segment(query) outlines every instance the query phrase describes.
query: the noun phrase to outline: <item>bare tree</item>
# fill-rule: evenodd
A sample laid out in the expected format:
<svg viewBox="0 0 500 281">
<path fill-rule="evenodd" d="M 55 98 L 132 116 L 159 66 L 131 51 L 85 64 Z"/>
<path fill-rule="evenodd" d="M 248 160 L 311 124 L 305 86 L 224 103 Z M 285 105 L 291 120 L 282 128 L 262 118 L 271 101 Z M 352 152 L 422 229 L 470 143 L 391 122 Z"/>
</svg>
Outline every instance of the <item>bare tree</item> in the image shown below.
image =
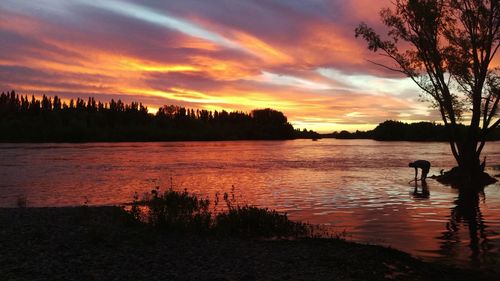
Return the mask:
<svg viewBox="0 0 500 281">
<path fill-rule="evenodd" d="M 355 35 L 367 41 L 370 50 L 390 59 L 394 64 L 374 63 L 385 68 L 402 73 L 413 80 L 439 111 L 442 119 L 449 132 L 449 145 L 458 165 L 456 175 L 470 183 L 484 176 L 480 164 L 480 156 L 485 144 L 487 135 L 499 125 L 498 111 L 500 96 L 500 69 L 490 66 L 498 50 L 500 41 L 500 5 L 498 0 L 392 0 L 393 7 L 381 10 L 380 15 L 383 23 L 389 29 L 385 40 L 364 22 L 355 29 Z M 457 124 L 469 122 L 466 133 L 459 132 Z"/>
</svg>

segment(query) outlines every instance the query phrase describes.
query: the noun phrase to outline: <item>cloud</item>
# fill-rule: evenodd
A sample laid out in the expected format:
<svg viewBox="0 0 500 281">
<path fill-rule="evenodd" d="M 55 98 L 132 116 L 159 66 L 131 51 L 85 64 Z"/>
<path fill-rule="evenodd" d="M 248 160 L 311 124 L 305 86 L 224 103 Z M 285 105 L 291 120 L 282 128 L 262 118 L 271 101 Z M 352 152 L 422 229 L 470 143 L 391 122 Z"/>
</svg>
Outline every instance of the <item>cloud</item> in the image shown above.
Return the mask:
<svg viewBox="0 0 500 281">
<path fill-rule="evenodd" d="M 283 1 L 260 0 L 238 1 L 225 0 L 203 1 L 190 0 L 178 1 L 122 1 L 114 0 L 92 1 L 65 1 L 59 0 L 23 1 L 5 0 L 0 3 L 0 90 L 15 89 L 23 93 L 57 94 L 66 98 L 94 96 L 98 99 L 121 98 L 127 100 L 136 98 L 154 109 L 166 104 L 177 104 L 198 108 L 239 110 L 248 111 L 256 108 L 271 107 L 284 111 L 294 125 L 327 132 L 342 129 L 369 128 L 386 119 L 435 120 L 435 116 L 425 103 L 417 103 L 417 89 L 407 79 L 368 63 L 366 59 L 372 56 L 362 41 L 354 39 L 353 30 L 362 20 L 378 27 L 378 9 L 388 1 Z"/>
<path fill-rule="evenodd" d="M 153 24 L 172 29 L 185 34 L 207 40 L 225 47 L 241 49 L 241 46 L 236 42 L 234 42 L 220 35 L 195 24 L 189 21 L 171 15 L 165 12 L 161 12 L 139 4 L 129 3 L 124 1 L 106 0 L 99 1 L 76 1 L 83 5 L 89 5 L 98 9 L 104 9 L 108 11 Z"/>
</svg>

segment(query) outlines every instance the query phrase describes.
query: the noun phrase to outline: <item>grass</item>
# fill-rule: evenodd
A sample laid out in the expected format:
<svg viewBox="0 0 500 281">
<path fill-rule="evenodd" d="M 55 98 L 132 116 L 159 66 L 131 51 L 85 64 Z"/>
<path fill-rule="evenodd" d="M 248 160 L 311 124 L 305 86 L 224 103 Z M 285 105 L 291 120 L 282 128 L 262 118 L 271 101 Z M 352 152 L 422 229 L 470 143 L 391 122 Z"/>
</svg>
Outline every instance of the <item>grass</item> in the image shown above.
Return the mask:
<svg viewBox="0 0 500 281">
<path fill-rule="evenodd" d="M 314 227 L 306 223 L 291 221 L 285 213 L 246 204 L 241 206 L 235 201 L 234 190 L 232 194 L 224 193 L 223 199 L 226 207 L 219 206 L 219 197 L 217 193 L 213 202 L 206 198 L 200 198 L 196 195 L 190 193 L 186 190 L 182 191 L 177 191 L 170 188 L 161 193 L 158 187 L 139 200 L 137 193 L 128 211 L 133 218 L 140 222 L 148 224 L 160 230 L 206 235 L 226 236 L 252 238 L 277 238 L 312 237 Z"/>
</svg>

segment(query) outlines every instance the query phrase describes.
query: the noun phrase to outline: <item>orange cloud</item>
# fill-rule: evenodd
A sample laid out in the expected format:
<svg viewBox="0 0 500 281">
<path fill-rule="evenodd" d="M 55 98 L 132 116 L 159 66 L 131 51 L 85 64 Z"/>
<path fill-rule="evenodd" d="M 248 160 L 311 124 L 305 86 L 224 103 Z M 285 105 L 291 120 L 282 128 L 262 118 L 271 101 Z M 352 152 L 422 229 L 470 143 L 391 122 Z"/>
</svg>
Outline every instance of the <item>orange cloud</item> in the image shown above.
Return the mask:
<svg viewBox="0 0 500 281">
<path fill-rule="evenodd" d="M 151 108 L 158 108 L 164 104 L 176 104 L 207 109 L 248 110 L 269 107 L 284 111 L 294 125 L 326 132 L 343 129 L 369 128 L 386 119 L 422 120 L 435 118 L 425 104 L 416 103 L 412 87 L 403 80 L 388 81 L 378 76 L 381 72 L 366 62 L 367 52 L 363 44 L 355 40 L 352 33 L 355 26 L 347 26 L 346 22 L 358 22 L 372 16 L 374 4 L 352 1 L 341 4 L 342 13 L 332 19 L 318 10 L 316 16 L 297 7 L 278 5 L 268 7 L 266 3 L 244 3 L 250 8 L 261 14 L 261 19 L 244 19 L 245 13 L 232 18 L 233 25 L 223 19 L 229 16 L 216 10 L 180 12 L 166 11 L 164 15 L 173 15 L 195 30 L 191 32 L 184 32 L 158 25 L 97 10 L 92 6 L 87 7 L 85 14 L 71 3 L 57 9 L 31 11 L 25 5 L 16 11 L 14 3 L 6 9 L 1 9 L 0 36 L 6 47 L 0 58 L 0 87 L 6 90 L 13 88 L 23 93 L 40 92 L 73 98 L 77 95 L 122 99 L 138 98 Z M 352 20 L 341 16 L 347 11 L 351 11 Z M 195 36 L 199 30 L 207 33 L 202 36 Z M 182 10 L 184 3 L 176 3 L 177 8 Z"/>
</svg>

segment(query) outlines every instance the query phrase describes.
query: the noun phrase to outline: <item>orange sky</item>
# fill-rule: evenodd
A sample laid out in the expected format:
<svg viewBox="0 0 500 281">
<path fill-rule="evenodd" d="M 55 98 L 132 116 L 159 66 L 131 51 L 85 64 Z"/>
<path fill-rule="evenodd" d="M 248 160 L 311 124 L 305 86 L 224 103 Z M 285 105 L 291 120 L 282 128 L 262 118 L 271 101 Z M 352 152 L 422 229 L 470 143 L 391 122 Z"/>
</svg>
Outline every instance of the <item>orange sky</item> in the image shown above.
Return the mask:
<svg viewBox="0 0 500 281">
<path fill-rule="evenodd" d="M 368 52 L 364 42 L 354 38 L 354 29 L 361 20 L 379 28 L 378 11 L 390 1 L 331 1 L 267 0 L 239 1 L 225 0 L 203 1 L 188 0 L 178 1 L 132 1 L 40 0 L 36 1 L 2 0 L 0 6 L 0 90 L 15 90 L 23 94 L 37 94 L 57 95 L 66 98 L 94 96 L 98 100 L 106 101 L 120 98 L 126 102 L 141 101 L 154 111 L 163 104 L 173 104 L 197 108 L 251 111 L 256 108 L 270 107 L 284 112 L 295 127 L 321 131 L 368 129 L 387 119 L 411 121 L 418 120 L 438 120 L 435 112 L 425 103 L 419 102 L 418 89 L 408 80 L 387 72 L 365 61 L 377 55 Z"/>
</svg>

